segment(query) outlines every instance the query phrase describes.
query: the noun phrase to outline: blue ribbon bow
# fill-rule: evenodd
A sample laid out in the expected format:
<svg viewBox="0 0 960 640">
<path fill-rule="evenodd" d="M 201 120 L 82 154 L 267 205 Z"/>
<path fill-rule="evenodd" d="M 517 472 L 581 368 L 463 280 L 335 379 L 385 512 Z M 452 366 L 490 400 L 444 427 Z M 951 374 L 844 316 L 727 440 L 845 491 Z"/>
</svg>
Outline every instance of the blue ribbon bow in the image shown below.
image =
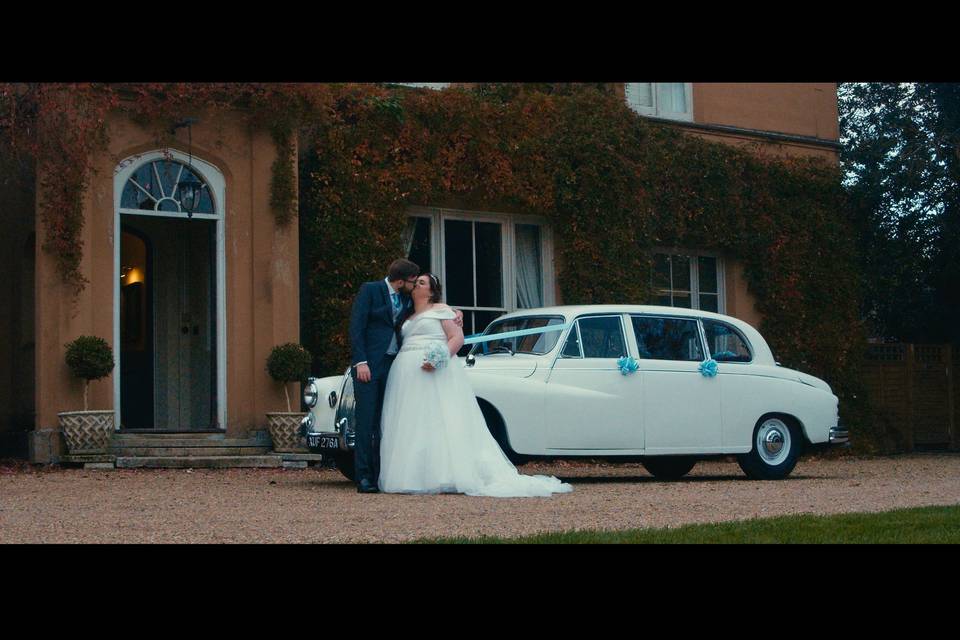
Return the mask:
<svg viewBox="0 0 960 640">
<path fill-rule="evenodd" d="M 714 359 L 710 358 L 702 362 L 699 366 L 699 370 L 702 375 L 709 378 L 717 376 L 718 370 L 718 363 Z"/>
<path fill-rule="evenodd" d="M 636 360 L 629 356 L 625 356 L 618 359 L 617 363 L 622 375 L 628 375 L 638 370 L 639 368 L 639 364 Z"/>
</svg>

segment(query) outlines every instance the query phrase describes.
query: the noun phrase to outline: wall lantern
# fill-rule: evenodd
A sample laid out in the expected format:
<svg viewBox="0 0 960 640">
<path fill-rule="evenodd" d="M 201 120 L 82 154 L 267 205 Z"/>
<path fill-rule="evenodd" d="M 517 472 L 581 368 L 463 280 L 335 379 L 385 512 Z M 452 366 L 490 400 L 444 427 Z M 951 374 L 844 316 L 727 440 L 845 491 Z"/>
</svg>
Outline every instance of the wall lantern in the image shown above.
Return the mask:
<svg viewBox="0 0 960 640">
<path fill-rule="evenodd" d="M 178 189 L 180 196 L 180 204 L 190 218 L 195 210 L 199 202 L 201 194 L 200 192 L 203 185 L 190 174 L 178 183 Z"/>
<path fill-rule="evenodd" d="M 184 127 L 188 127 L 189 153 L 188 166 L 191 170 L 185 178 L 177 183 L 177 187 L 180 197 L 180 206 L 187 214 L 188 218 L 192 218 L 193 213 L 199 204 L 201 196 L 201 190 L 204 185 L 194 177 L 192 170 L 192 125 L 198 122 L 195 118 L 186 118 L 175 123 L 171 130 L 171 134 L 175 134 L 177 130 Z"/>
</svg>

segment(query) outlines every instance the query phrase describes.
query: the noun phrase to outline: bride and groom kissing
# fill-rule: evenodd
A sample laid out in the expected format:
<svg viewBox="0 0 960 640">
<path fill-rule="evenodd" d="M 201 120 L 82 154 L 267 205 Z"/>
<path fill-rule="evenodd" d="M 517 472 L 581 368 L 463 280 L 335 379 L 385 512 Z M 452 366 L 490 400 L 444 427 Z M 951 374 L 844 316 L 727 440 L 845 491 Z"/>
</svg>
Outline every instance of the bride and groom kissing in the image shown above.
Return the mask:
<svg viewBox="0 0 960 640">
<path fill-rule="evenodd" d="M 466 373 L 454 357 L 464 343 L 461 312 L 442 303 L 442 287 L 436 274 L 421 273 L 418 265 L 404 258 L 392 262 L 384 279 L 363 283 L 354 301 L 349 325 L 355 398 L 355 469 L 358 493 L 461 493 L 469 495 L 503 497 L 542 497 L 572 491 L 572 487 L 553 477 L 520 475 L 490 434 Z"/>
</svg>

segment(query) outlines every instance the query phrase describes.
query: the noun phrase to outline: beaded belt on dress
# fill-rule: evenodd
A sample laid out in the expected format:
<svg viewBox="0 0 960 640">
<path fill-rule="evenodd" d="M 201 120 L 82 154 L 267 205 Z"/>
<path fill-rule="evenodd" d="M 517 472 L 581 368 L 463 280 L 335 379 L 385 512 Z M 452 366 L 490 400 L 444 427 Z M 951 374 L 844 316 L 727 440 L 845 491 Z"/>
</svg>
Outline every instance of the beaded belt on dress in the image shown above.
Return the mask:
<svg viewBox="0 0 960 640">
<path fill-rule="evenodd" d="M 404 341 L 400 351 L 401 352 L 417 350 L 422 350 L 431 343 L 436 342 L 446 342 L 445 338 L 426 336 L 416 336 Z"/>
</svg>

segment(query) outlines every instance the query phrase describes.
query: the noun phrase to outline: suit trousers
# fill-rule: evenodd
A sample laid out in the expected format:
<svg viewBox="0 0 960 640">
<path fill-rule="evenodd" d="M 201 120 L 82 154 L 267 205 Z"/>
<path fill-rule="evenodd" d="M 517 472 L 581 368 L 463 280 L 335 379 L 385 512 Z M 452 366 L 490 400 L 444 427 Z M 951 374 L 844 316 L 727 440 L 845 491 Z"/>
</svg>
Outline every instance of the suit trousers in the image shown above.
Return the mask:
<svg viewBox="0 0 960 640">
<path fill-rule="evenodd" d="M 381 416 L 387 379 L 394 357 L 387 355 L 384 361 L 383 372 L 370 382 L 364 383 L 357 380 L 355 368 L 352 373 L 354 380 L 354 390 L 356 399 L 355 412 L 355 478 L 358 483 L 364 479 L 377 486 L 380 470 Z"/>
</svg>

